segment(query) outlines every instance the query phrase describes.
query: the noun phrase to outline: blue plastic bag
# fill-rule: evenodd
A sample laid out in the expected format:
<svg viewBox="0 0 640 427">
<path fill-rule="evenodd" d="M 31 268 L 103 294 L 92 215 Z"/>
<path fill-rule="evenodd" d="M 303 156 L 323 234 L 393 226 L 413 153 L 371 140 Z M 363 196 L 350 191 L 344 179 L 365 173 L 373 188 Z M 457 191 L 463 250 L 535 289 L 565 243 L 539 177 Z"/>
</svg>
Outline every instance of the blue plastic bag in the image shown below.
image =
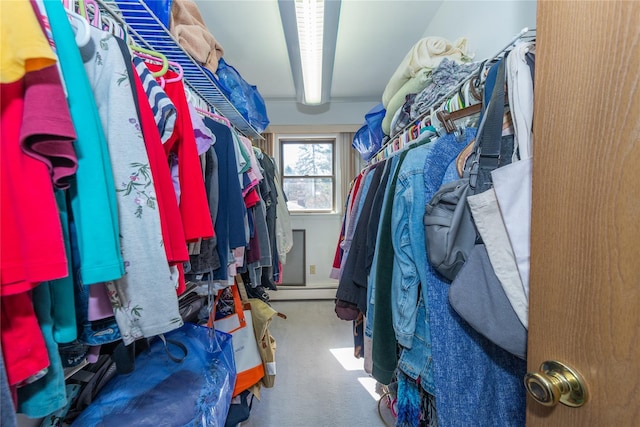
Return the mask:
<svg viewBox="0 0 640 427">
<path fill-rule="evenodd" d="M 381 103 L 380 103 L 367 112 L 365 116 L 365 124 L 356 132 L 351 146 L 360 153 L 363 160 L 367 161 L 381 148 L 384 135 L 382 128 L 382 121 L 385 115 L 386 111 Z"/>
<path fill-rule="evenodd" d="M 263 132 L 269 124 L 264 100 L 258 91 L 257 87 L 246 82 L 235 68 L 224 61 L 224 58 L 219 58 L 218 67 L 216 72 L 217 78 L 217 82 L 221 90 L 238 111 L 258 133 Z"/>
<path fill-rule="evenodd" d="M 376 152 L 380 147 L 383 139 L 385 135 L 382 129 L 382 122 L 385 116 L 386 112 L 382 102 L 374 107 L 365 114 L 365 121 L 368 127 L 370 135 L 370 140 L 371 144 L 377 147 Z"/>
<path fill-rule="evenodd" d="M 188 426 L 223 427 L 230 407 L 235 380 L 235 368 L 231 335 L 186 322 L 182 327 L 165 335 L 168 347 L 159 339 L 155 339 L 148 350 L 143 351 L 135 360 L 135 370 L 129 375 L 116 375 L 104 388 L 93 403 L 73 422 L 72 427 L 98 427 L 134 425 L 140 427 L 184 427 Z M 172 345 L 171 341 L 179 342 L 187 348 L 187 356 L 179 363 L 170 359 L 167 350 L 175 356 L 180 354 L 180 348 Z"/>
<path fill-rule="evenodd" d="M 168 29 L 170 28 L 170 22 L 171 12 L 173 0 L 144 0 L 144 2 L 147 6 L 164 26 Z"/>
</svg>

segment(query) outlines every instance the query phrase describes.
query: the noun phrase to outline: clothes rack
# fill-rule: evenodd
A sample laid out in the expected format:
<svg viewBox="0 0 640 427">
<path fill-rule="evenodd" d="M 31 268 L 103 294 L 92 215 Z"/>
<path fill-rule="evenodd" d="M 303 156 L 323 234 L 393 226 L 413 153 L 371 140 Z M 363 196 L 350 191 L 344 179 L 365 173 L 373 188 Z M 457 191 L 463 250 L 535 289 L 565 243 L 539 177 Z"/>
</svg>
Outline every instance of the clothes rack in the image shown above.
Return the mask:
<svg viewBox="0 0 640 427">
<path fill-rule="evenodd" d="M 190 55 L 182 48 L 176 40 L 142 0 L 96 0 L 100 7 L 126 28 L 129 35 L 135 42 L 149 49 L 161 52 L 171 61 L 178 63 L 182 67 L 184 74 L 183 81 L 191 90 L 205 101 L 215 111 L 228 118 L 234 128 L 249 138 L 261 140 L 263 138 L 238 111 L 235 107 L 226 97 L 216 83 Z M 111 4 L 116 5 L 120 13 L 116 12 Z"/>
<path fill-rule="evenodd" d="M 411 138 L 411 132 L 433 113 L 440 106 L 459 91 L 462 87 L 476 76 L 478 72 L 474 72 L 459 83 L 453 89 L 433 103 L 425 112 L 414 119 L 400 131 L 392 135 L 389 139 L 371 158 L 368 164 L 373 164 L 385 158 L 389 158 L 389 154 L 394 154 L 403 150 L 411 145 L 411 142 L 416 138 Z M 486 64 L 493 62 L 502 56 L 514 46 L 516 42 L 523 40 L 535 39 L 536 30 L 525 27 L 504 47 L 491 57 L 482 63 L 479 69 L 482 70 Z"/>
</svg>

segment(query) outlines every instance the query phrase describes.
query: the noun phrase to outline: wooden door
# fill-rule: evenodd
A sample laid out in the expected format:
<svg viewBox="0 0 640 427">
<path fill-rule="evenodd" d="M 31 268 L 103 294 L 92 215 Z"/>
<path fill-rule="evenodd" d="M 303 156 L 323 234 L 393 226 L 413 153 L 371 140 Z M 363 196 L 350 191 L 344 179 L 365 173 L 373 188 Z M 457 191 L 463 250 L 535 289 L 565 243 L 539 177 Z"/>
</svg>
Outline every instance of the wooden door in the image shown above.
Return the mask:
<svg viewBox="0 0 640 427">
<path fill-rule="evenodd" d="M 564 362 L 583 374 L 590 394 L 586 405 L 576 409 L 560 405 L 548 409 L 527 397 L 527 426 L 640 426 L 640 1 L 538 1 L 534 133 L 534 152 L 528 370 L 534 373 L 543 361 L 553 359 Z"/>
</svg>

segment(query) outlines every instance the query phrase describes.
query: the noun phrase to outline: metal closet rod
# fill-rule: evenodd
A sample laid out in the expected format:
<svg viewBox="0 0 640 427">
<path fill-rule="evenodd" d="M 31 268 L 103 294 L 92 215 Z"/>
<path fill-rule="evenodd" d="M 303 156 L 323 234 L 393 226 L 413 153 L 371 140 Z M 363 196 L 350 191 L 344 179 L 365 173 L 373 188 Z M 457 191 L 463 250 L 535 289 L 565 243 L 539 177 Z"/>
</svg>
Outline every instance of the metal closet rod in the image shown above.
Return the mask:
<svg viewBox="0 0 640 427">
<path fill-rule="evenodd" d="M 147 49 L 154 50 L 158 50 L 151 45 L 130 25 L 126 22 L 124 18 L 114 11 L 112 7 L 104 0 L 95 0 L 103 11 L 107 13 L 121 25 L 125 28 L 130 37 L 136 36 L 135 37 L 136 42 L 143 44 Z M 203 96 L 198 88 L 186 79 L 184 79 L 184 83 L 186 83 L 193 94 L 199 98 L 213 110 L 212 113 L 227 117 L 204 96 Z M 228 118 L 231 128 L 240 134 L 252 140 L 253 139 L 242 131 Z M 221 94 L 215 94 L 211 96 L 218 96 L 225 99 L 229 104 L 229 105 L 235 109 L 225 97 Z M 172 38 L 177 46 L 179 46 L 177 41 L 167 32 L 166 35 Z M 186 56 L 193 62 L 189 55 L 183 51 Z M 118 6 L 114 1 L 113 3 L 117 8 Z M 163 26 L 161 26 L 163 30 L 167 29 Z M 198 65 L 194 62 L 196 66 L 201 67 Z"/>
<path fill-rule="evenodd" d="M 457 93 L 461 87 L 473 78 L 476 74 L 476 71 L 458 83 L 456 87 L 433 103 L 427 108 L 426 112 L 420 115 L 400 131 L 394 134 L 371 158 L 370 163 L 374 163 L 378 161 L 377 158 L 380 153 L 384 152 L 393 141 L 405 133 L 411 128 L 422 121 L 426 117 L 430 114 L 434 107 L 439 106 L 448 99 Z M 484 61 L 480 67 L 481 69 L 486 63 L 494 61 L 506 52 L 519 40 L 528 37 L 534 36 L 536 29 L 531 29 L 525 27 L 507 44 L 499 51 L 490 58 Z M 393 153 L 402 151 L 406 147 L 410 146 L 410 144 L 406 144 L 400 149 Z"/>
</svg>

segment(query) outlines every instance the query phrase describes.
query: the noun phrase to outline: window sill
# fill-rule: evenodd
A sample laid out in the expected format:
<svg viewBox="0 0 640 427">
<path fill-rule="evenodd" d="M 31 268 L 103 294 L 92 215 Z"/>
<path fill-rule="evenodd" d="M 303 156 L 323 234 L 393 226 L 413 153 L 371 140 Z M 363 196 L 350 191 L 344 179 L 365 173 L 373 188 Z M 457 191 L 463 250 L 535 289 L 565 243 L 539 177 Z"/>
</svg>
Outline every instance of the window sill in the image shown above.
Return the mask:
<svg viewBox="0 0 640 427">
<path fill-rule="evenodd" d="M 341 212 L 335 211 L 310 211 L 306 212 L 296 211 L 289 211 L 291 217 L 292 216 L 341 216 L 342 214 Z"/>
</svg>

